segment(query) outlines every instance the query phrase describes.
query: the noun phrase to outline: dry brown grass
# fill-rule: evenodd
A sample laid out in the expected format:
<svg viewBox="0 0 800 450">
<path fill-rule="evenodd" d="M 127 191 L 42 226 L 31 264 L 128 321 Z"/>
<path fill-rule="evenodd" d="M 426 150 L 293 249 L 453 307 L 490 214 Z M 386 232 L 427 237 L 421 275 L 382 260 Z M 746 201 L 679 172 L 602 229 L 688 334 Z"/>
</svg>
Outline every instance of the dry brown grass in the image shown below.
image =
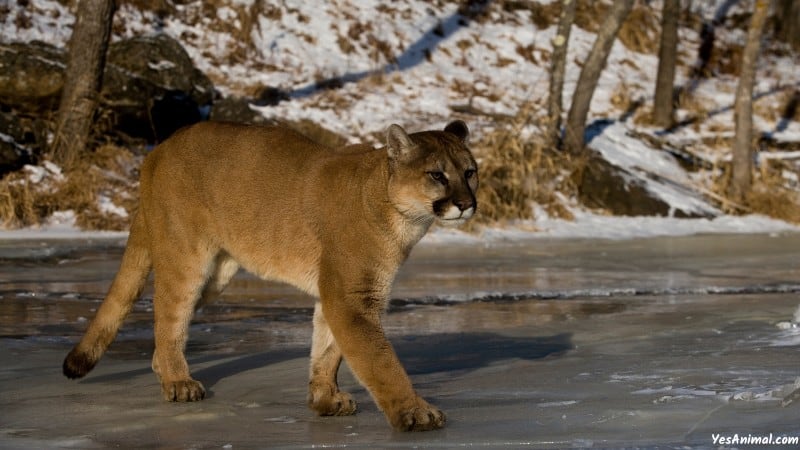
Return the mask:
<svg viewBox="0 0 800 450">
<path fill-rule="evenodd" d="M 594 33 L 599 29 L 600 25 L 607 15 L 610 8 L 611 3 L 603 1 L 579 0 L 576 5 L 574 24 L 587 31 Z M 559 12 L 560 15 L 560 7 Z"/>
<path fill-rule="evenodd" d="M 657 15 L 651 7 L 641 4 L 637 4 L 627 17 L 619 31 L 618 37 L 621 43 L 631 50 L 641 53 L 656 53 L 659 47 L 660 31 L 660 23 Z"/>
<path fill-rule="evenodd" d="M 658 49 L 660 33 L 660 24 L 657 13 L 649 6 L 637 3 L 623 24 L 619 32 L 618 37 L 623 44 L 631 50 L 643 53 L 655 53 Z M 593 33 L 597 31 L 609 12 L 610 2 L 606 1 L 578 0 L 574 21 L 574 25 Z M 531 19 L 538 28 L 543 29 L 557 24 L 561 11 L 561 2 L 554 1 L 544 5 L 534 2 L 525 2 L 525 9 L 530 9 Z M 505 8 L 509 10 L 517 10 L 517 3 L 523 2 L 505 2 Z"/>
<path fill-rule="evenodd" d="M 546 4 L 541 4 L 538 2 L 506 2 L 504 6 L 509 10 L 515 10 L 517 7 L 526 9 L 530 9 L 531 18 L 534 24 L 540 29 L 544 29 L 549 27 L 558 23 L 559 17 L 561 10 L 561 2 L 554 1 Z"/>
<path fill-rule="evenodd" d="M 800 223 L 800 193 L 795 186 L 791 186 L 784 177 L 784 173 L 792 173 L 795 177 L 800 176 L 800 169 L 782 160 L 768 160 L 763 162 L 755 174 L 753 187 L 745 199 L 746 205 L 754 212 L 789 222 Z"/>
<path fill-rule="evenodd" d="M 479 207 L 476 225 L 511 221 L 517 219 L 533 219 L 532 203 L 542 206 L 551 217 L 573 218 L 558 192 L 569 192 L 572 186 L 569 174 L 573 165 L 567 156 L 547 147 L 544 137 L 536 135 L 526 139 L 521 137 L 519 131 L 527 122 L 530 116 L 530 107 L 523 109 L 512 122 L 489 133 L 472 146 L 479 160 L 480 186 L 477 194 Z"/>
<path fill-rule="evenodd" d="M 792 173 L 796 176 L 800 176 L 800 170 L 786 162 L 778 160 L 766 160 L 753 175 L 753 183 L 750 190 L 740 205 L 727 197 L 730 180 L 730 163 L 726 163 L 720 170 L 720 175 L 713 182 L 710 190 L 723 199 L 721 206 L 724 211 L 731 214 L 756 213 L 793 223 L 800 224 L 800 190 L 784 177 L 784 173 Z"/>
<path fill-rule="evenodd" d="M 739 76 L 744 46 L 737 43 L 726 42 L 717 40 L 713 49 L 710 60 L 707 66 L 707 70 L 713 73 L 723 74 L 735 76 Z"/>
<path fill-rule="evenodd" d="M 108 145 L 99 148 L 75 164 L 73 168 L 59 176 L 50 173 L 41 181 L 35 184 L 29 177 L 29 173 L 23 170 L 9 174 L 0 181 L 0 222 L 6 228 L 15 228 L 40 225 L 56 211 L 74 210 L 76 217 L 76 225 L 84 229 L 119 230 L 127 229 L 130 215 L 135 211 L 138 196 L 137 191 L 137 169 L 139 165 L 139 159 L 127 150 L 119 147 Z M 102 196 L 109 198 L 114 204 L 123 208 L 128 212 L 128 218 L 100 210 L 98 201 Z"/>
<path fill-rule="evenodd" d="M 789 121 L 796 121 L 800 122 L 800 89 L 785 89 L 773 95 L 767 95 L 761 98 L 756 98 L 753 103 L 753 113 L 769 122 L 776 123 L 783 119 Z"/>
<path fill-rule="evenodd" d="M 526 60 L 537 65 L 538 61 L 535 55 L 536 48 L 535 44 L 531 44 L 524 46 L 518 44 L 515 49 L 516 53 L 518 54 Z"/>
<path fill-rule="evenodd" d="M 686 89 L 682 89 L 678 94 L 677 103 L 675 107 L 676 111 L 679 109 L 685 110 L 688 114 L 689 117 L 694 118 L 694 121 L 697 127 L 708 118 L 710 111 L 714 106 L 713 104 L 698 96 L 693 94 Z"/>
<path fill-rule="evenodd" d="M 638 86 L 631 84 L 625 80 L 622 80 L 615 88 L 609 100 L 611 104 L 616 110 L 624 112 L 634 109 L 641 101 L 639 98 L 634 96 L 637 91 Z"/>
</svg>

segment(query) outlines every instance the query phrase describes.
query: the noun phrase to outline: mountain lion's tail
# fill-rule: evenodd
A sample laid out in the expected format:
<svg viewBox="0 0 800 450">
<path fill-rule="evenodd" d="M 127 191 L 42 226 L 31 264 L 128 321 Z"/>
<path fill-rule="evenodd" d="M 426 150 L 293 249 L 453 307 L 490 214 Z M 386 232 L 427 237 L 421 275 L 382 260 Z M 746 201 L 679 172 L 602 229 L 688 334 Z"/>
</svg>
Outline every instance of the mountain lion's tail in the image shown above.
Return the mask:
<svg viewBox="0 0 800 450">
<path fill-rule="evenodd" d="M 65 358 L 63 365 L 63 374 L 70 379 L 81 378 L 91 371 L 115 337 L 123 321 L 130 311 L 143 289 L 152 265 L 147 235 L 141 212 L 134 217 L 129 237 L 120 268 L 104 300 L 82 339 Z"/>
</svg>

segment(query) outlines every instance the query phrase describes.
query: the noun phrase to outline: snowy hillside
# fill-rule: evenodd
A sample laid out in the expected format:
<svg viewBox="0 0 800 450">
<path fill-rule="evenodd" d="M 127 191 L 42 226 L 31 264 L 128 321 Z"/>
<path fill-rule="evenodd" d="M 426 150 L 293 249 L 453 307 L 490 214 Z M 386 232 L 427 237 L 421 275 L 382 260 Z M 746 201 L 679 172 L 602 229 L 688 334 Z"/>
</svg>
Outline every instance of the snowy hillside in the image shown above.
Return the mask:
<svg viewBox="0 0 800 450">
<path fill-rule="evenodd" d="M 398 122 L 412 130 L 439 127 L 456 116 L 469 122 L 478 156 L 484 158 L 491 149 L 480 146 L 481 137 L 506 128 L 525 139 L 538 135 L 547 94 L 549 60 L 557 17 L 556 5 L 548 1 L 445 1 L 399 0 L 391 2 L 368 0 L 299 1 L 216 0 L 212 1 L 121 1 L 115 17 L 113 40 L 161 32 L 181 41 L 198 68 L 208 75 L 222 95 L 253 96 L 266 87 L 277 88 L 289 98 L 273 106 L 250 106 L 267 117 L 293 121 L 309 119 L 352 141 L 377 141 L 388 124 Z M 737 79 L 729 61 L 744 41 L 746 22 L 727 20 L 717 31 L 718 64 L 713 77 L 701 79 L 692 89 L 690 101 L 682 102 L 676 115 L 686 123 L 668 132 L 643 125 L 638 121 L 652 102 L 657 63 L 660 2 L 639 3 L 614 47 L 593 99 L 589 121 L 601 124 L 589 144 L 611 163 L 625 169 L 675 210 L 709 218 L 723 214 L 720 203 L 709 193 L 717 172 L 715 165 L 729 157 L 729 141 L 733 133 L 732 105 Z M 769 42 L 761 56 L 756 82 L 755 128 L 769 138 L 758 159 L 787 160 L 784 183 L 798 187 L 797 166 L 800 137 L 800 113 L 788 118 L 783 113 L 793 93 L 800 89 L 800 75 L 794 55 Z M 3 42 L 40 40 L 63 48 L 70 35 L 75 2 L 31 0 L 0 8 L 0 38 Z M 583 2 L 570 38 L 564 101 L 565 110 L 569 105 L 581 65 L 595 38 L 593 31 L 602 17 L 605 2 Z M 676 85 L 686 85 L 700 44 L 699 23 L 714 16 L 720 2 L 693 2 L 682 23 Z M 709 166 L 702 170 L 686 171 L 675 156 L 683 151 L 699 157 Z M 511 130 L 509 121 L 532 103 L 533 117 Z M 728 18 L 745 16 L 752 2 L 742 0 L 728 12 Z M 575 199 L 567 198 L 565 202 L 579 218 L 588 215 Z M 538 209 L 537 219 L 543 224 L 552 219 Z"/>
</svg>

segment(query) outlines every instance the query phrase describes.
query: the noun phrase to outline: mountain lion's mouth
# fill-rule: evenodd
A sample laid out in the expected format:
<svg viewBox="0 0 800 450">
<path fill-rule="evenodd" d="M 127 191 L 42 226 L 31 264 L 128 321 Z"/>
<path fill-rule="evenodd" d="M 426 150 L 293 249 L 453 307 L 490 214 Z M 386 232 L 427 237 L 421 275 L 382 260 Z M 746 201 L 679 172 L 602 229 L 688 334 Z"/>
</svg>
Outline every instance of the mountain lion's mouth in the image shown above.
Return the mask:
<svg viewBox="0 0 800 450">
<path fill-rule="evenodd" d="M 456 227 L 462 224 L 467 222 L 472 216 L 471 215 L 466 217 L 462 216 L 454 218 L 448 218 L 438 217 L 440 224 L 449 227 Z"/>
</svg>

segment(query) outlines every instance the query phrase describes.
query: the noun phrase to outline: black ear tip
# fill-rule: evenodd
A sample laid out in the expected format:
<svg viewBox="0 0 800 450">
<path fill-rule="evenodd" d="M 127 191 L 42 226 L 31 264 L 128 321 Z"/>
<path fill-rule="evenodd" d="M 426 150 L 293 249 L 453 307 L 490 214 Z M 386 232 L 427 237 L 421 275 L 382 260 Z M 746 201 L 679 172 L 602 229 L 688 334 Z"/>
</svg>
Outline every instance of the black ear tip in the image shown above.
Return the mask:
<svg viewBox="0 0 800 450">
<path fill-rule="evenodd" d="M 461 140 L 466 141 L 469 136 L 469 130 L 465 122 L 461 120 L 454 120 L 447 125 L 444 129 L 444 131 L 453 134 Z"/>
</svg>

